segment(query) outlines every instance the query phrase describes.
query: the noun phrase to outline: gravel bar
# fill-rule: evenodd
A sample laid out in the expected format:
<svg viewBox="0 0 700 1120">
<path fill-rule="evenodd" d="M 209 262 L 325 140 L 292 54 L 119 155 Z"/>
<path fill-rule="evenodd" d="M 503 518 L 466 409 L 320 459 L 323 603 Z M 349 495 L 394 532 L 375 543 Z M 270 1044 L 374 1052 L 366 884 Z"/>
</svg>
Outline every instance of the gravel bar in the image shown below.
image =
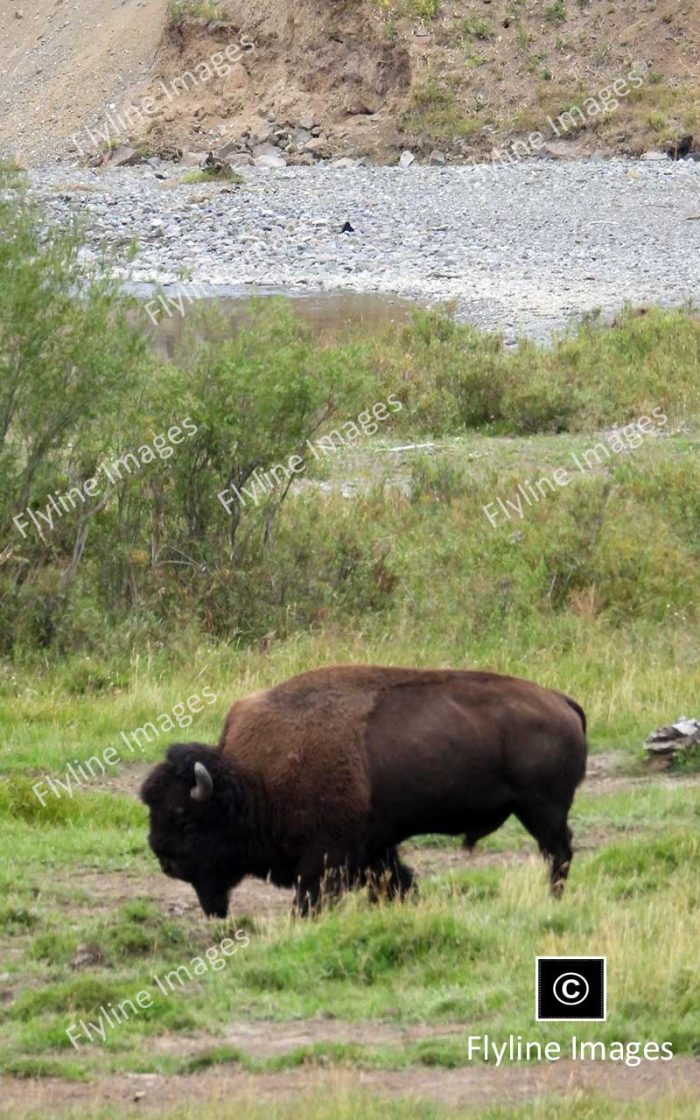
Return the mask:
<svg viewBox="0 0 700 1120">
<path fill-rule="evenodd" d="M 591 160 L 567 162 L 535 161 L 499 166 L 410 167 L 330 166 L 273 170 L 245 168 L 243 186 L 212 183 L 184 185 L 182 168 L 158 163 L 107 171 L 51 169 L 33 173 L 33 189 L 53 218 L 63 222 L 78 212 L 88 220 L 89 248 L 122 247 L 136 238 L 139 254 L 120 274 L 137 283 L 179 284 L 183 275 L 212 294 L 274 288 L 293 294 L 337 289 L 392 294 L 431 303 L 455 301 L 458 318 L 504 332 L 508 341 L 523 333 L 541 339 L 597 307 L 608 315 L 626 302 L 677 305 L 697 299 L 700 286 L 700 162 Z M 355 232 L 340 232 L 347 221 Z"/>
</svg>

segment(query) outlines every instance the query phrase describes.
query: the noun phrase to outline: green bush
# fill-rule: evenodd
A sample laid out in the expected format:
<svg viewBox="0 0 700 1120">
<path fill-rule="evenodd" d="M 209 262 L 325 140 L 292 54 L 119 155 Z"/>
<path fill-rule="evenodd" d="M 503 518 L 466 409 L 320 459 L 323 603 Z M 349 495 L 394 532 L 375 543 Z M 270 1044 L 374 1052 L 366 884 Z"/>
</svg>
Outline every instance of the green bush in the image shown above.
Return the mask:
<svg viewBox="0 0 700 1120">
<path fill-rule="evenodd" d="M 640 315 L 627 308 L 611 328 L 592 315 L 579 328 L 556 339 L 551 347 L 540 347 L 525 339 L 512 351 L 505 350 L 500 335 L 481 333 L 471 326 L 457 324 L 440 311 L 422 312 L 390 339 L 378 340 L 374 359 L 384 378 L 392 382 L 407 408 L 403 418 L 417 430 L 443 435 L 473 429 L 486 429 L 495 434 L 596 431 L 603 427 L 629 424 L 658 408 L 674 423 L 700 417 L 700 319 L 682 311 L 652 309 Z"/>
</svg>

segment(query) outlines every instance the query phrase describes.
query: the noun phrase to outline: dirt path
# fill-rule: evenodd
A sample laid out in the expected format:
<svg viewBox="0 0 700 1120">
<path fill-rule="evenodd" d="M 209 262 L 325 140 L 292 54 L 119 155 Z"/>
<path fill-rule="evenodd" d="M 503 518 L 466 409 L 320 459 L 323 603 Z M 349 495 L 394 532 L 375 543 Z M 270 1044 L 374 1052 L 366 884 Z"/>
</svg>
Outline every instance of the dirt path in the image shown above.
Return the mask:
<svg viewBox="0 0 700 1120">
<path fill-rule="evenodd" d="M 280 1074 L 247 1075 L 222 1066 L 203 1074 L 167 1078 L 155 1075 L 126 1075 L 101 1078 L 90 1084 L 69 1083 L 53 1078 L 20 1082 L 7 1078 L 0 1079 L 0 1087 L 5 1117 L 19 1118 L 39 1109 L 46 1110 L 46 1115 L 59 1116 L 66 1110 L 96 1106 L 121 1106 L 119 1114 L 155 1113 L 196 1101 L 198 1108 L 218 1102 L 248 1101 L 300 1094 L 338 1095 L 359 1088 L 381 1097 L 409 1096 L 455 1107 L 464 1106 L 477 1107 L 493 1103 L 520 1103 L 550 1094 L 571 1094 L 577 1090 L 594 1091 L 615 1099 L 640 1101 L 686 1091 L 700 1097 L 700 1059 L 676 1059 L 663 1065 L 657 1063 L 633 1068 L 615 1064 L 575 1063 L 565 1060 L 554 1063 L 499 1067 L 480 1065 L 451 1070 L 433 1069 L 413 1069 L 405 1071 L 324 1071 L 300 1069 Z"/>
<path fill-rule="evenodd" d="M 112 100 L 147 78 L 163 33 L 167 0 L 28 0 L 5 0 L 0 15 L 0 150 L 26 164 L 39 164 L 66 153 L 66 137 L 102 116 Z"/>
</svg>

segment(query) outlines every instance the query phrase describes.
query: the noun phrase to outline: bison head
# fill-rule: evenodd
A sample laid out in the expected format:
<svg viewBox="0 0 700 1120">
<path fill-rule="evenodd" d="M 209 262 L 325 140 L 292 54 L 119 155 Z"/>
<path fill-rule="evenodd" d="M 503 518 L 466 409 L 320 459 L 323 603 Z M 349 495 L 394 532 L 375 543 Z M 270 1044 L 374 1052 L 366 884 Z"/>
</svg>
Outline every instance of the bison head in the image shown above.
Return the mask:
<svg viewBox="0 0 700 1120">
<path fill-rule="evenodd" d="M 229 893 L 246 872 L 238 824 L 243 804 L 242 789 L 229 764 L 224 761 L 218 750 L 198 744 L 177 744 L 169 748 L 165 760 L 150 773 L 141 789 L 141 798 L 150 810 L 149 843 L 166 875 L 192 883 L 204 912 L 209 916 L 226 917 Z"/>
</svg>

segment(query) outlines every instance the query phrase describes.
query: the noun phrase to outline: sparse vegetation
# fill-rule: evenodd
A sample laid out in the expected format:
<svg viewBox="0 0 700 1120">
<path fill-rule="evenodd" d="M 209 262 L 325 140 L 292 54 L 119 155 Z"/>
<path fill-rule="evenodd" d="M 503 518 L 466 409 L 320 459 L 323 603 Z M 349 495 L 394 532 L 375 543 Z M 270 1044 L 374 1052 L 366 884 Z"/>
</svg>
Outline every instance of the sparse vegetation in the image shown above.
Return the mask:
<svg viewBox="0 0 700 1120">
<path fill-rule="evenodd" d="M 190 20 L 215 21 L 225 20 L 225 14 L 221 0 L 168 0 L 167 18 L 170 26 L 178 26 Z"/>
<path fill-rule="evenodd" d="M 626 76 L 632 64 L 620 64 L 619 42 L 630 52 L 632 38 L 618 22 L 612 8 L 603 17 L 581 16 L 581 9 L 557 0 L 539 7 L 518 3 L 500 4 L 482 15 L 477 6 L 438 14 L 432 24 L 433 36 L 416 58 L 413 80 L 403 120 L 407 143 L 428 152 L 436 144 L 478 157 L 523 134 L 522 119 L 532 120 L 531 129 L 547 133 L 553 103 L 582 105 Z M 644 63 L 642 84 L 631 86 L 609 111 L 589 115 L 576 129 L 579 144 L 638 154 L 655 145 L 672 152 L 681 126 L 685 136 L 692 135 L 697 123 L 698 90 L 689 61 L 681 74 L 676 66 L 673 77 L 664 73 L 662 66 Z M 648 5 L 634 5 L 639 18 L 632 24 L 638 37 L 644 27 L 645 41 L 630 58 L 652 57 L 667 37 L 662 13 L 651 19 L 662 24 L 653 43 L 646 42 L 650 18 Z M 473 66 L 479 67 L 479 91 L 489 108 L 486 114 L 476 111 L 468 73 Z M 407 41 L 411 29 L 394 14 L 394 37 Z M 476 44 L 484 44 L 484 49 L 475 54 Z M 663 124 L 652 124 L 664 114 Z"/>
<path fill-rule="evenodd" d="M 469 113 L 464 104 L 459 102 L 455 90 L 455 82 L 437 69 L 429 69 L 420 83 L 414 88 L 409 106 L 403 116 L 403 124 L 407 131 L 417 137 L 423 145 L 440 140 L 451 144 L 476 132 L 484 121 L 474 113 Z"/>
<path fill-rule="evenodd" d="M 393 19 L 398 18 L 409 18 L 415 20 L 431 21 L 438 17 L 444 0 L 370 0 L 373 6 L 384 15 Z"/>
<path fill-rule="evenodd" d="M 466 43 L 470 43 L 473 39 L 487 41 L 494 38 L 495 33 L 492 25 L 489 20 L 484 17 L 471 14 L 460 20 L 458 25 L 459 33 L 462 38 Z"/>
<path fill-rule="evenodd" d="M 186 172 L 182 181 L 187 184 L 196 184 L 210 182 L 223 182 L 233 186 L 241 185 L 245 183 L 245 179 L 228 164 L 225 164 L 221 167 L 197 169 L 192 169 Z"/>
<path fill-rule="evenodd" d="M 561 23 L 566 21 L 567 17 L 565 0 L 556 0 L 552 3 L 546 4 L 544 8 L 544 16 L 545 20 L 551 23 Z"/>
</svg>

